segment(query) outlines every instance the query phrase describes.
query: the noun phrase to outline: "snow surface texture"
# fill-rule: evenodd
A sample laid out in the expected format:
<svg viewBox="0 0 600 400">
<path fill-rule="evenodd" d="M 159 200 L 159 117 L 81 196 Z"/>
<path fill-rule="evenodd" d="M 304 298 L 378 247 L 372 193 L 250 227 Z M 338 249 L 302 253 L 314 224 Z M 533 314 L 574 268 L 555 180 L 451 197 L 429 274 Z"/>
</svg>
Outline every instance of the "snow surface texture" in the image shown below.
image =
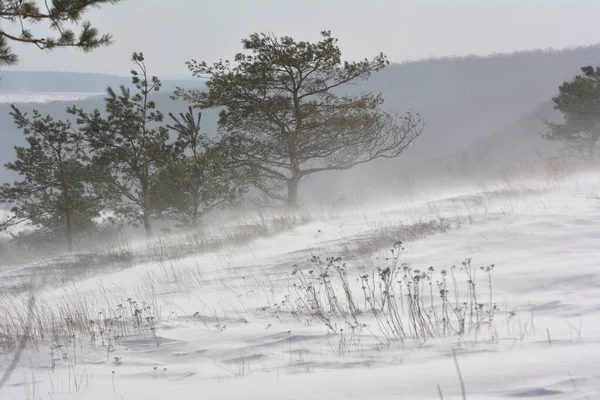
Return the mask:
<svg viewBox="0 0 600 400">
<path fill-rule="evenodd" d="M 1 399 L 362 399 L 462 399 L 453 350 L 464 380 L 467 399 L 600 399 L 600 206 L 586 195 L 600 193 L 600 184 L 596 177 L 579 175 L 545 190 L 481 191 L 446 194 L 420 201 L 403 201 L 391 206 L 349 211 L 326 220 L 308 223 L 275 237 L 258 238 L 245 245 L 177 259 L 140 264 L 65 285 L 38 288 L 36 312 L 62 329 L 65 319 L 90 318 L 89 334 L 78 330 L 69 341 L 47 329 L 45 343 L 38 340 L 38 352 L 30 348 L 19 358 L 19 366 L 0 392 Z M 406 336 L 399 340 L 388 340 L 361 292 L 361 277 L 394 263 L 392 235 L 405 243 L 398 262 L 409 263 L 412 270 L 428 271 L 431 265 L 434 298 L 441 271 L 455 271 L 463 282 L 463 259 L 472 258 L 484 323 L 469 326 L 461 335 L 449 327 L 449 333 L 421 337 L 409 332 L 410 323 L 405 321 Z M 335 317 L 325 309 L 326 320 L 299 307 L 299 278 L 313 276 L 320 266 L 308 261 L 312 257 L 342 257 L 360 313 Z M 14 295 L 1 295 L 4 327 L 9 313 L 26 303 L 26 294 Z M 478 268 L 493 265 L 493 298 L 489 298 L 488 276 Z M 22 270 L 5 272 L 4 282 L 14 273 L 26 280 L 42 272 L 29 269 L 24 278 Z M 406 239 L 408 226 L 434 226 Z M 460 286 L 458 306 L 468 298 L 468 287 Z M 140 324 L 131 323 L 132 309 L 140 309 Z M 338 280 L 333 288 L 347 308 Z M 11 359 L 8 351 L 0 367 L 2 373 Z M 429 307 L 429 286 L 425 284 L 426 295 L 422 304 Z M 99 329 L 106 317 L 114 322 Z M 402 264 L 400 277 L 410 268 Z M 491 304 L 498 304 L 491 320 Z"/>
</svg>

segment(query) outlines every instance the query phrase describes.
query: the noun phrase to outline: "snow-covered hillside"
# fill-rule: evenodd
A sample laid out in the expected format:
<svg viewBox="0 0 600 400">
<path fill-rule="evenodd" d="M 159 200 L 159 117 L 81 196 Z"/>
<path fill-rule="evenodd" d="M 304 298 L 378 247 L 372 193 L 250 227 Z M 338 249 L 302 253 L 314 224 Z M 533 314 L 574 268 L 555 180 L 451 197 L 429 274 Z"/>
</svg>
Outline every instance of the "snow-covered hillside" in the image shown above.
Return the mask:
<svg viewBox="0 0 600 400">
<path fill-rule="evenodd" d="M 1 399 L 370 399 L 462 399 L 459 371 L 463 379 L 467 399 L 485 400 L 531 398 L 566 399 L 599 399 L 600 391 L 600 205 L 588 196 L 600 193 L 600 181 L 595 174 L 579 174 L 558 180 L 538 179 L 494 187 L 415 196 L 370 208 L 355 208 L 310 221 L 285 232 L 223 247 L 218 251 L 188 255 L 178 258 L 166 257 L 122 267 L 117 260 L 110 268 L 90 263 L 93 275 L 82 280 L 62 278 L 62 286 L 50 285 L 44 268 L 60 269 L 55 262 L 4 272 L 0 307 L 0 328 L 5 345 L 14 347 L 3 356 L 0 372 L 6 371 L 24 328 L 31 339 L 8 383 L 0 391 Z M 138 242 L 119 253 L 138 258 L 151 249 Z M 32 313 L 27 311 L 28 290 L 35 287 L 36 305 Z"/>
</svg>

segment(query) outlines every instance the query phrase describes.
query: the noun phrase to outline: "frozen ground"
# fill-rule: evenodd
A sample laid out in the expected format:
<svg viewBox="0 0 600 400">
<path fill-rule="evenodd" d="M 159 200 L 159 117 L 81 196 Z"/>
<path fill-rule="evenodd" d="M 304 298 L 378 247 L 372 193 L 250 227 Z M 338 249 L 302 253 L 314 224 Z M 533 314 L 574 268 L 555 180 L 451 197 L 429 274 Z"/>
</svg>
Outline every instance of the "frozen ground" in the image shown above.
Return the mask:
<svg viewBox="0 0 600 400">
<path fill-rule="evenodd" d="M 97 268 L 97 275 L 59 287 L 38 286 L 34 317 L 30 318 L 24 306 L 27 293 L 4 293 L 0 299 L 0 328 L 5 339 L 32 320 L 37 352 L 29 346 L 7 384 L 0 391 L 1 399 L 340 399 L 440 399 L 462 399 L 453 351 L 462 373 L 467 399 L 600 399 L 600 204 L 590 201 L 586 195 L 600 192 L 600 181 L 593 175 L 578 175 L 554 184 L 531 182 L 488 191 L 463 191 L 347 212 L 301 225 L 290 231 L 213 252 L 110 269 Z M 423 271 L 432 278 L 421 279 L 423 316 L 435 322 L 417 324 L 433 331 L 425 336 L 412 329 L 405 292 L 397 292 L 398 310 L 406 333 L 402 338 L 370 311 L 369 299 L 382 298 L 377 284 L 365 295 L 362 277 L 369 275 L 372 284 L 386 267 L 400 266 L 399 278 Z M 464 307 L 467 328 L 460 334 L 451 311 L 448 326 L 443 323 L 443 303 L 437 294 L 443 271 L 455 273 L 460 283 L 449 288 L 452 306 Z M 328 285 L 313 279 L 322 307 L 320 314 L 310 307 L 305 283 L 326 269 L 340 305 L 337 314 L 324 293 Z M 313 257 L 342 257 L 344 268 L 357 311 L 353 313 L 336 270 L 308 261 Z M 469 302 L 472 296 L 465 274 L 467 269 L 474 275 L 482 323 L 473 323 Z M 5 272 L 2 281 L 32 280 L 43 272 L 44 263 L 36 267 Z M 390 249 L 397 239 L 405 242 L 397 264 Z M 485 268 L 493 264 L 492 296 Z M 5 354 L 0 372 L 11 362 L 10 354 Z M 470 257 L 472 269 L 461 263 Z"/>
</svg>

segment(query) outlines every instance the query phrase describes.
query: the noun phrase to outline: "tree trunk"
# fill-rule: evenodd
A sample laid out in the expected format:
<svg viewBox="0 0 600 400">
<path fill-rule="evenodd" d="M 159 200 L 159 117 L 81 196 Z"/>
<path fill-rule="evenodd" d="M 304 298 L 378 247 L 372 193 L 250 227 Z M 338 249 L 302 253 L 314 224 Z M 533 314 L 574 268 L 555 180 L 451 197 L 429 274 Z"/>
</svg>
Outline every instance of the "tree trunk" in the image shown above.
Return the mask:
<svg viewBox="0 0 600 400">
<path fill-rule="evenodd" d="M 142 217 L 145 231 L 147 237 L 151 237 L 152 235 L 152 228 L 148 214 L 144 211 L 144 213 Z"/>
<path fill-rule="evenodd" d="M 296 156 L 296 149 L 294 137 L 293 136 L 288 139 L 288 148 L 290 156 L 290 166 L 291 178 L 287 180 L 288 192 L 287 201 L 287 205 L 288 209 L 292 210 L 297 208 L 298 187 L 300 179 L 300 169 L 297 157 Z M 299 130 L 301 126 L 300 120 L 297 120 L 297 124 L 296 128 Z M 296 111 L 299 112 L 298 108 Z"/>
<path fill-rule="evenodd" d="M 68 196 L 66 198 L 66 223 L 67 239 L 68 251 L 71 252 L 73 251 L 73 247 L 72 226 L 72 211 L 70 206 L 70 202 Z"/>
<path fill-rule="evenodd" d="M 62 183 L 63 194 L 65 197 L 65 218 L 66 232 L 68 251 L 72 252 L 73 248 L 72 225 L 72 211 L 68 191 L 68 187 L 66 183 Z"/>
<path fill-rule="evenodd" d="M 292 178 L 287 181 L 288 190 L 287 203 L 287 207 L 290 209 L 296 209 L 297 207 L 298 193 L 299 178 Z"/>
<path fill-rule="evenodd" d="M 150 197 L 148 173 L 148 169 L 146 168 L 141 184 L 142 208 L 142 218 L 145 231 L 147 237 L 152 237 L 152 228 L 150 220 Z"/>
<path fill-rule="evenodd" d="M 193 198 L 193 207 L 191 219 L 191 226 L 196 227 L 198 223 L 199 219 L 200 198 L 200 196 L 196 192 Z"/>
</svg>

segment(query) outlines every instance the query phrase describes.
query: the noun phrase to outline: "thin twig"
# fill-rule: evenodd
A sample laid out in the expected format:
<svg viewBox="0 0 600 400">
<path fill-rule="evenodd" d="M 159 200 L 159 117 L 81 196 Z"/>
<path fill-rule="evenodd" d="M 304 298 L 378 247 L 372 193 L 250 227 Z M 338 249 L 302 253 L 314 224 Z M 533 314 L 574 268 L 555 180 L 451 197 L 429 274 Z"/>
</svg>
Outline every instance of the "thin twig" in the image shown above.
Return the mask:
<svg viewBox="0 0 600 400">
<path fill-rule="evenodd" d="M 0 379 L 0 390 L 10 378 L 13 372 L 16 368 L 19 361 L 21 355 L 27 343 L 32 323 L 35 303 L 35 298 L 33 294 L 29 297 L 28 306 L 28 319 L 25 331 L 20 341 L 17 349 L 12 361 Z"/>
<path fill-rule="evenodd" d="M 444 397 L 440 386 L 438 383 L 437 387 L 438 393 L 440 400 L 444 400 Z"/>
<path fill-rule="evenodd" d="M 465 400 L 467 399 L 464 381 L 462 375 L 459 364 L 457 359 L 456 350 L 457 349 L 453 348 L 453 357 L 455 366 L 460 383 L 461 387 L 462 399 Z"/>
</svg>

